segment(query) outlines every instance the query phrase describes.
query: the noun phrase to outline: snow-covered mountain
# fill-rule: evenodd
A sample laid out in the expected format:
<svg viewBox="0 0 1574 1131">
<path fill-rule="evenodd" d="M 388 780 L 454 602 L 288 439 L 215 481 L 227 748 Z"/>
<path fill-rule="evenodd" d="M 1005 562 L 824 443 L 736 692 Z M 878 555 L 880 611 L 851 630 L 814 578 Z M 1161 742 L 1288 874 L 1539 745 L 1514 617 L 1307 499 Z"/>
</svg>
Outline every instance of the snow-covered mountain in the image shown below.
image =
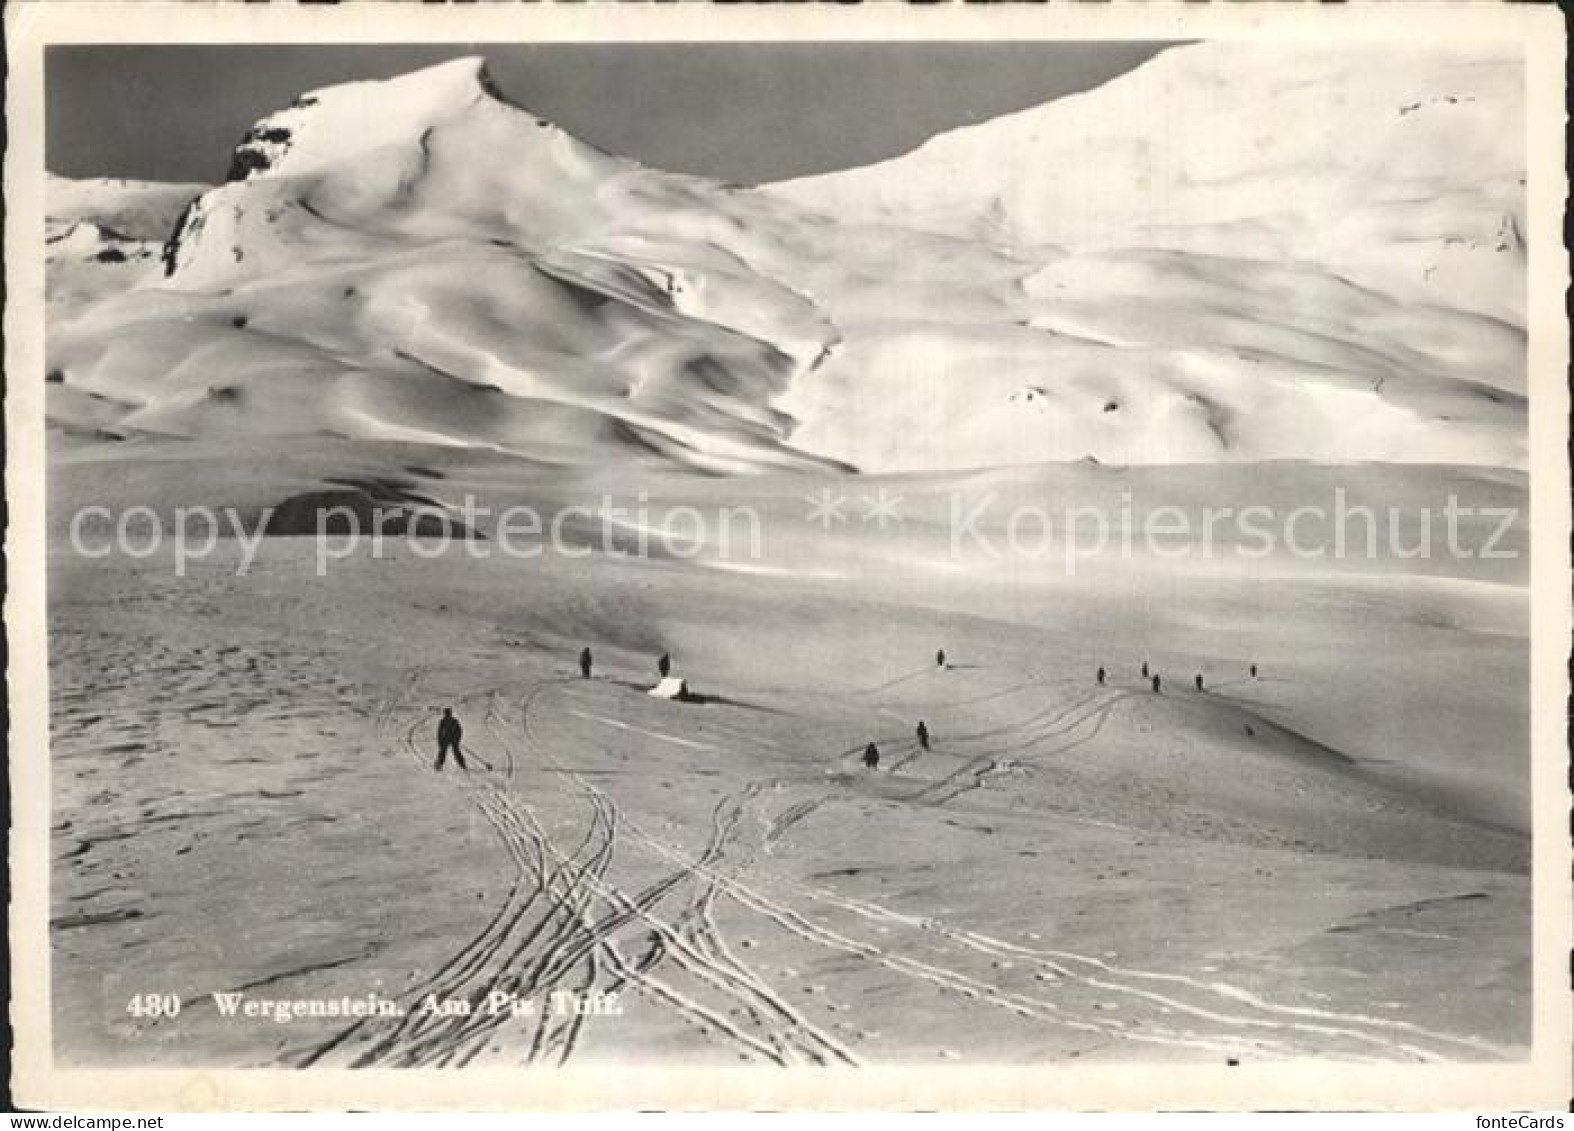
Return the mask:
<svg viewBox="0 0 1574 1131">
<path fill-rule="evenodd" d="M 476 58 L 403 76 L 315 91 L 255 125 L 233 155 L 230 182 L 212 189 L 50 182 L 50 423 L 77 437 L 330 435 L 490 448 L 557 465 L 653 462 L 722 474 L 774 468 L 935 469 L 1082 458 L 1141 463 L 1289 458 L 1522 465 L 1525 458 L 1522 91 L 1517 61 L 1488 52 L 1400 56 L 1205 43 L 1171 50 L 1098 90 L 936 138 L 910 155 L 877 166 L 755 190 L 661 172 L 598 150 L 499 97 Z M 102 253 L 120 238 L 135 242 L 123 262 Z M 146 237 L 160 227 L 169 237 L 155 255 Z"/>
<path fill-rule="evenodd" d="M 73 180 L 50 175 L 46 183 L 47 215 L 45 232 L 48 267 L 48 297 L 56 312 L 155 280 L 158 274 L 163 247 L 179 216 L 190 203 L 210 186 L 195 184 L 169 184 L 108 179 Z"/>
<path fill-rule="evenodd" d="M 1139 247 L 1310 266 L 1409 301 L 1519 322 L 1524 302 L 1524 190 L 1523 69 L 1516 54 L 1484 44 L 1462 52 L 1396 53 L 1392 47 L 1313 48 L 1214 42 L 1170 50 L 1102 88 L 934 138 L 908 155 L 878 165 L 777 186 L 778 194 L 849 218 L 876 219 L 1018 246 L 1053 244 L 1082 251 Z"/>
</svg>

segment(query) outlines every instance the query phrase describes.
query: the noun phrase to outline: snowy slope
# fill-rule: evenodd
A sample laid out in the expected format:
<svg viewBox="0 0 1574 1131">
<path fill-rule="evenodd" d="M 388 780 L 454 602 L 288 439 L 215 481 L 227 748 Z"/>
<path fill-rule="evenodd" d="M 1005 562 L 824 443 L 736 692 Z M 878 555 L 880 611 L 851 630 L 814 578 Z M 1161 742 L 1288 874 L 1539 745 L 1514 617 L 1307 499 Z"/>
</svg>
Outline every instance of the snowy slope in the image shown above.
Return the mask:
<svg viewBox="0 0 1574 1131">
<path fill-rule="evenodd" d="M 869 168 L 781 184 L 778 194 L 850 217 L 892 219 L 933 230 L 1018 244 L 1053 243 L 1087 250 L 1144 246 L 1313 265 L 1407 299 L 1522 322 L 1524 193 L 1523 69 L 1517 55 L 1486 43 L 1462 52 L 1400 52 L 1387 48 L 1246 45 L 1218 42 L 1171 49 L 1102 88 L 934 138 L 911 154 Z"/>
<path fill-rule="evenodd" d="M 894 163 L 753 191 L 660 172 L 600 151 L 499 98 L 477 59 L 311 93 L 256 124 L 233 156 L 230 182 L 203 194 L 175 223 L 161 266 L 85 287 L 65 265 L 93 261 L 101 235 L 65 232 L 52 280 L 51 421 L 77 434 L 206 436 L 316 433 L 490 448 L 553 464 L 651 463 L 722 474 L 778 468 L 937 469 L 1084 458 L 1137 463 L 1293 458 L 1523 465 L 1525 449 L 1523 304 L 1514 65 L 1489 55 L 1429 56 L 1380 69 L 1345 53 L 1270 58 L 1261 47 L 1203 45 L 1173 50 L 1101 90 L 941 137 Z M 69 184 L 51 185 L 51 215 L 68 221 Z"/>
</svg>

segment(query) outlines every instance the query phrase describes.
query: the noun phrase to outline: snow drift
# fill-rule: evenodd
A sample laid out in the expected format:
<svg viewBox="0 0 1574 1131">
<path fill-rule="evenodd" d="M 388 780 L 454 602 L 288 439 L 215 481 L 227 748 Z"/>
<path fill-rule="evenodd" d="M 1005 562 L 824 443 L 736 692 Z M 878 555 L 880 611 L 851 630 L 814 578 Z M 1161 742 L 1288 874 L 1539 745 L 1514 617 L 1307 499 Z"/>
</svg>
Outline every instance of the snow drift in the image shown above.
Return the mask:
<svg viewBox="0 0 1574 1131">
<path fill-rule="evenodd" d="M 688 700 L 691 696 L 686 680 L 676 677 L 664 677 L 659 680 L 658 684 L 646 693 L 650 696 L 656 698 L 679 701 Z"/>
</svg>

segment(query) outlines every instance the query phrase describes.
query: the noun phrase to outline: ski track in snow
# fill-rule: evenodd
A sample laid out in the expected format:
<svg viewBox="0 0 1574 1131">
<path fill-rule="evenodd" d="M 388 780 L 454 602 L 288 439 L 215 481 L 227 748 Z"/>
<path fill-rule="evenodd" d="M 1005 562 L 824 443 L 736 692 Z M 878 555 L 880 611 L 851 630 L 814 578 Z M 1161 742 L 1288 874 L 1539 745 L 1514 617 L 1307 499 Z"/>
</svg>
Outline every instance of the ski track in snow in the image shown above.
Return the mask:
<svg viewBox="0 0 1574 1131">
<path fill-rule="evenodd" d="M 465 756 L 489 769 L 449 779 L 492 827 L 512 867 L 512 878 L 486 925 L 400 998 L 403 1017 L 364 1019 L 297 1057 L 297 1064 L 458 1067 L 489 1053 L 534 1063 L 566 1064 L 581 1046 L 591 1017 L 543 1008 L 555 990 L 615 992 L 626 988 L 681 1018 L 747 1062 L 779 1064 L 857 1064 L 857 1052 L 807 1016 L 738 955 L 718 926 L 715 909 L 722 899 L 803 943 L 960 996 L 970 1004 L 1108 1039 L 1259 1058 L 1331 1053 L 1353 1059 L 1434 1061 L 1465 1052 L 1505 1057 L 1507 1051 L 1486 1042 L 1388 1018 L 1274 1003 L 1238 987 L 1178 973 L 1124 967 L 1075 951 L 1019 945 L 966 927 L 763 871 L 758 865 L 791 830 L 841 794 L 821 788 L 771 814 L 768 797 L 784 784 L 807 785 L 802 779 L 759 779 L 717 801 L 704 847 L 686 850 L 644 828 L 584 776 L 558 764 L 530 721 L 542 698 L 577 681 L 563 678 L 525 682 L 516 706 L 504 694 L 507 684 L 462 695 L 461 702 L 483 718 L 490 760 L 471 750 Z M 942 806 L 1012 765 L 1002 755 L 1052 757 L 1094 739 L 1119 703 L 1135 692 L 1100 688 L 1070 695 L 1013 722 L 948 738 L 948 747 L 1005 741 L 987 753 L 959 754 L 961 766 L 901 799 L 910 804 Z M 1014 989 L 933 956 L 899 953 L 886 938 L 870 942 L 854 926 L 858 922 L 938 937 L 981 956 L 1024 964 L 1058 994 Z M 584 816 L 570 836 L 552 832 L 514 790 L 521 742 L 533 752 L 531 766 L 573 782 Z M 424 674 L 418 669 L 378 713 L 378 733 L 424 771 L 428 763 L 416 736 L 430 721 L 411 702 Z M 615 855 L 640 852 L 670 869 L 636 891 L 610 877 Z M 1118 996 L 1153 1013 L 1108 1019 L 1065 999 L 1066 991 Z M 537 1000 L 537 1011 L 522 1016 L 480 1008 L 493 992 Z M 423 1012 L 418 1005 L 429 996 L 472 1003 L 471 1012 L 453 1016 Z M 671 737 L 571 709 L 573 716 L 662 739 Z M 753 806 L 760 834 L 751 846 L 740 833 Z M 924 673 L 913 672 L 855 695 L 877 695 Z M 912 751 L 891 765 L 892 772 L 925 755 L 912 741 Z M 961 705 L 1041 686 L 1032 681 Z"/>
<path fill-rule="evenodd" d="M 353 1066 L 463 1066 L 490 1046 L 495 1053 L 525 1042 L 525 1062 L 565 1063 L 577 1048 L 587 1018 L 541 1010 L 530 1016 L 484 1012 L 480 1007 L 494 991 L 538 999 L 556 989 L 616 991 L 629 985 L 734 1047 L 741 1059 L 780 1064 L 854 1063 L 850 1050 L 812 1024 L 735 955 L 716 929 L 713 916 L 716 889 L 699 871 L 725 855 L 748 796 L 724 799 L 714 812 L 711 839 L 696 858 L 632 895 L 607 878 L 620 820 L 616 804 L 577 775 L 552 766 L 577 784 L 590 820 L 577 846 L 564 851 L 533 811 L 506 788 L 516 773 L 515 748 L 495 690 L 486 694 L 486 727 L 502 756 L 497 771 L 504 785 L 472 779 L 459 785 L 494 829 L 516 868 L 515 880 L 494 917 L 431 976 L 403 997 L 404 1017 L 361 1021 L 300 1058 L 301 1065 L 346 1060 Z M 669 961 L 721 1002 L 718 1006 L 655 975 L 654 969 Z M 459 1016 L 423 1015 L 417 1004 L 428 995 L 471 1002 L 472 1012 Z M 399 743 L 419 766 L 427 765 L 414 739 L 427 720 L 417 716 Z M 617 936 L 632 925 L 645 931 L 645 950 L 626 954 Z M 551 681 L 533 686 L 521 707 L 517 731 L 526 737 L 529 702 L 551 686 Z M 657 906 L 678 888 L 688 892 L 676 913 L 660 913 Z M 529 1026 L 528 1034 L 499 1035 L 509 1025 Z"/>
<path fill-rule="evenodd" d="M 717 749 L 713 745 L 686 739 L 630 725 L 622 722 L 575 710 L 565 712 L 575 717 L 631 732 L 654 739 L 689 748 L 712 750 Z"/>
</svg>

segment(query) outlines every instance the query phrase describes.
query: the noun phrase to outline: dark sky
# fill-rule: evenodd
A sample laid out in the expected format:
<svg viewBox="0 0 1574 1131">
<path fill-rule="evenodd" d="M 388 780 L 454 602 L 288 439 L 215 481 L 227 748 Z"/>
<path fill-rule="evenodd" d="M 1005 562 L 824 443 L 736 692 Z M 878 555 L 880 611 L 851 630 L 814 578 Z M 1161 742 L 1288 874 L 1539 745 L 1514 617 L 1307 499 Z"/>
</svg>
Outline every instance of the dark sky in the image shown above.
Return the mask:
<svg viewBox="0 0 1574 1131">
<path fill-rule="evenodd" d="M 742 183 L 756 183 L 864 164 L 905 152 L 935 133 L 1090 88 L 1144 61 L 1164 45 L 1147 43 L 958 43 L 692 44 L 141 46 L 51 47 L 47 55 L 47 166 L 61 175 L 214 182 L 223 178 L 231 149 L 252 122 L 309 89 L 357 79 L 386 77 L 463 55 L 484 54 L 497 85 L 511 99 L 601 148 L 662 168 Z"/>
</svg>

